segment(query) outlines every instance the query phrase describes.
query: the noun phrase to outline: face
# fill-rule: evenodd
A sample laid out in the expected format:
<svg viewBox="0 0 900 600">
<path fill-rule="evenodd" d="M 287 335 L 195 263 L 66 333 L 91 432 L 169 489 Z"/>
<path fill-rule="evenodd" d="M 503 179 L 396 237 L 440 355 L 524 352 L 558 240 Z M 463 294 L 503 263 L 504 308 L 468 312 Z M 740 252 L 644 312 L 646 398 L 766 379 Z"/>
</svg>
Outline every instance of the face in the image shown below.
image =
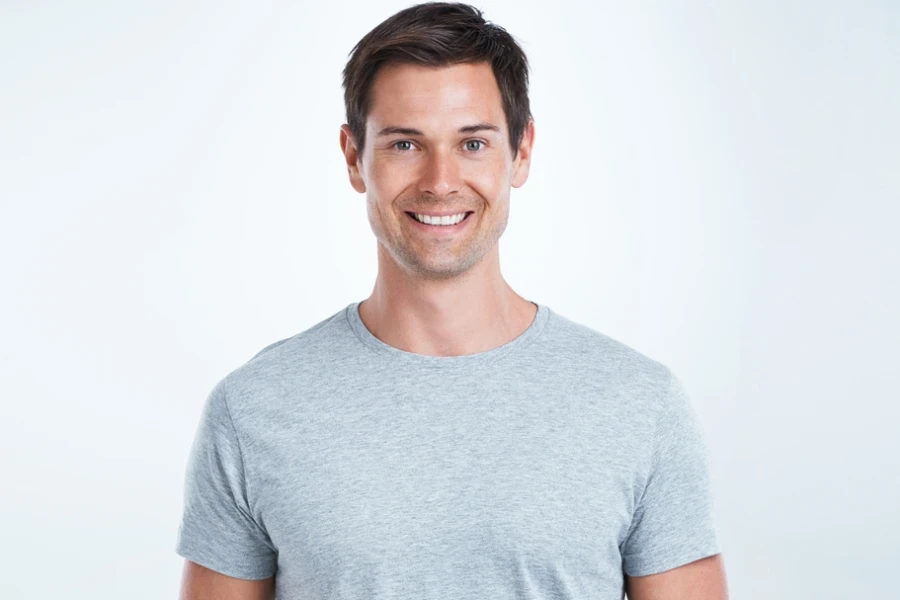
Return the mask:
<svg viewBox="0 0 900 600">
<path fill-rule="evenodd" d="M 468 63 L 439 68 L 414 65 L 386 65 L 377 72 L 371 91 L 371 107 L 366 126 L 365 146 L 361 156 L 347 125 L 341 127 L 341 143 L 353 188 L 366 195 L 369 222 L 381 247 L 397 267 L 420 279 L 446 279 L 456 277 L 478 265 L 491 251 L 496 259 L 496 245 L 508 223 L 510 188 L 523 185 L 528 175 L 535 126 L 530 121 L 519 146 L 518 156 L 513 159 L 500 92 L 489 63 Z M 452 226 L 422 224 L 412 214 L 467 215 L 460 224 Z"/>
</svg>

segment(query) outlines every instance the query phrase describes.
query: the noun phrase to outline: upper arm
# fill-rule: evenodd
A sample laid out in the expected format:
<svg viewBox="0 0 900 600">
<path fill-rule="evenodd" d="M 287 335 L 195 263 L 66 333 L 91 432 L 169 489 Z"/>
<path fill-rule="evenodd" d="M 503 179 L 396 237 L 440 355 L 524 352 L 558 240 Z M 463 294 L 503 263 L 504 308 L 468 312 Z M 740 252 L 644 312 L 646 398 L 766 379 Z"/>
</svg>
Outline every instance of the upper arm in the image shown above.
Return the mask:
<svg viewBox="0 0 900 600">
<path fill-rule="evenodd" d="M 720 550 L 715 519 L 706 441 L 702 425 L 681 382 L 669 371 L 669 379 L 657 417 L 650 466 L 634 510 L 631 523 L 620 548 L 624 573 L 632 577 L 643 577 L 662 573 L 717 554 Z"/>
<path fill-rule="evenodd" d="M 256 580 L 241 579 L 228 576 L 188 560 L 185 561 L 181 584 L 179 600 L 271 600 L 274 596 L 274 575 L 264 579 Z"/>
<path fill-rule="evenodd" d="M 723 560 L 721 554 L 716 554 L 664 572 L 643 576 L 626 576 L 625 590 L 629 600 L 728 600 L 727 586 Z"/>
<path fill-rule="evenodd" d="M 225 395 L 224 385 L 220 383 L 210 393 L 204 406 L 190 454 L 185 475 L 184 504 L 181 522 L 177 531 L 176 552 L 182 557 L 223 575 L 244 580 L 260 580 L 275 576 L 277 569 L 277 550 L 253 506 L 249 493 L 248 479 L 244 467 L 244 455 Z"/>
</svg>

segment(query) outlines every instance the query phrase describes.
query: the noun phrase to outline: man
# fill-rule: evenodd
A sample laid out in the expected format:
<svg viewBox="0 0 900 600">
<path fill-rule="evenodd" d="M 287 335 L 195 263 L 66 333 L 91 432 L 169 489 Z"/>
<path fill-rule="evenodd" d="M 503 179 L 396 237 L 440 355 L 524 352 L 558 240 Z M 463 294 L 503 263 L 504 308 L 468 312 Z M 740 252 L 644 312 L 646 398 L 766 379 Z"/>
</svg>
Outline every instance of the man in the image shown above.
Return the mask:
<svg viewBox="0 0 900 600">
<path fill-rule="evenodd" d="M 413 6 L 389 18 L 359 41 L 343 73 L 348 123 L 340 128 L 340 143 L 352 188 L 366 195 L 369 220 L 378 242 L 378 273 L 373 292 L 303 332 L 268 346 L 217 384 L 207 399 L 188 465 L 177 552 L 187 560 L 180 595 L 184 599 L 320 599 L 622 599 L 625 591 L 632 600 L 722 600 L 728 596 L 715 526 L 704 436 L 683 386 L 666 366 L 514 292 L 500 274 L 498 241 L 507 226 L 510 188 L 525 184 L 529 171 L 535 132 L 527 98 L 527 59 L 511 36 L 468 5 L 438 3 Z"/>
</svg>

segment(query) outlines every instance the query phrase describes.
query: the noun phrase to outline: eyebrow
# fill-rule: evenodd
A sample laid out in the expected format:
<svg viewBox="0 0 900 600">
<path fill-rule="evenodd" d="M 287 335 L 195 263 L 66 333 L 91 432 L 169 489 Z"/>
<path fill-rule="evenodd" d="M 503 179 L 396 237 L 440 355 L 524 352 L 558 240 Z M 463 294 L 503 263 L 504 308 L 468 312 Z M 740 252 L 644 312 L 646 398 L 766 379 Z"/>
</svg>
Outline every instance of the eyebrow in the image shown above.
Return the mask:
<svg viewBox="0 0 900 600">
<path fill-rule="evenodd" d="M 416 129 L 405 127 L 389 126 L 381 130 L 377 133 L 377 137 L 397 134 L 409 136 L 424 136 L 424 133 Z M 489 123 L 480 123 L 461 127 L 457 133 L 469 134 L 487 130 L 499 133 L 501 129 L 497 126 Z"/>
</svg>

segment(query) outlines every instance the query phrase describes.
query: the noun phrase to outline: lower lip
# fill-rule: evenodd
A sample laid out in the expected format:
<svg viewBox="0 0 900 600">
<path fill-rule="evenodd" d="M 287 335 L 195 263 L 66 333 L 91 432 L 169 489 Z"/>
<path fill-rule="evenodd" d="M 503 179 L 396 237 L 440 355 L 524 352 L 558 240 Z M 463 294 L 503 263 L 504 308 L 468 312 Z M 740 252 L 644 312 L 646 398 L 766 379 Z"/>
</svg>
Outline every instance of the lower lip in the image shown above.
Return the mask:
<svg viewBox="0 0 900 600">
<path fill-rule="evenodd" d="M 454 225 L 443 225 L 439 226 L 422 223 L 414 217 L 407 213 L 404 213 L 412 223 L 416 227 L 425 232 L 437 235 L 452 235 L 461 231 L 468 226 L 468 224 L 472 219 L 474 213 L 470 212 L 462 221 Z"/>
</svg>

